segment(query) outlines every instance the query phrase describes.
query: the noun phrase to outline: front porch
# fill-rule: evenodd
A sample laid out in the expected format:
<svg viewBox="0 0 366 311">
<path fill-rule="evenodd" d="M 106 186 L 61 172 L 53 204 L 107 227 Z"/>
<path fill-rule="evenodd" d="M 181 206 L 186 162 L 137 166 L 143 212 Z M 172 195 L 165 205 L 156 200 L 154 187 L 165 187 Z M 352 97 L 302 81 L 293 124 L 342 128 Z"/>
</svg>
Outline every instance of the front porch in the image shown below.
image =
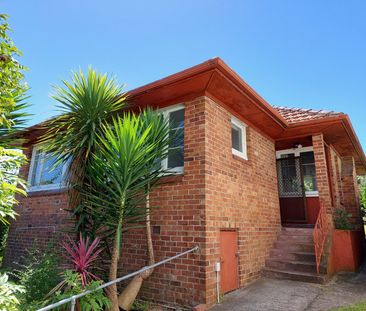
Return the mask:
<svg viewBox="0 0 366 311">
<path fill-rule="evenodd" d="M 342 270 L 335 267 L 336 262 L 333 242 L 335 234 L 333 217 L 335 209 L 342 209 L 353 216 L 349 219 L 355 230 L 360 230 L 363 226 L 358 198 L 358 193 L 355 162 L 353 157 L 341 157 L 335 148 L 326 142 L 322 134 L 300 137 L 280 141 L 276 143 L 277 174 L 282 230 L 267 259 L 264 271 L 265 276 L 320 283 L 324 283 L 333 273 Z"/>
<path fill-rule="evenodd" d="M 281 216 L 281 221 L 283 226 L 300 226 L 311 227 L 315 224 L 319 214 L 320 206 L 324 206 L 329 216 L 333 215 L 335 209 L 342 208 L 352 215 L 350 221 L 355 228 L 361 228 L 363 224 L 360 209 L 359 195 L 357 185 L 356 168 L 355 159 L 351 156 L 341 156 L 334 146 L 328 144 L 322 133 L 289 139 L 276 141 L 276 150 L 278 185 Z M 331 217 L 328 218 L 333 222 Z"/>
</svg>

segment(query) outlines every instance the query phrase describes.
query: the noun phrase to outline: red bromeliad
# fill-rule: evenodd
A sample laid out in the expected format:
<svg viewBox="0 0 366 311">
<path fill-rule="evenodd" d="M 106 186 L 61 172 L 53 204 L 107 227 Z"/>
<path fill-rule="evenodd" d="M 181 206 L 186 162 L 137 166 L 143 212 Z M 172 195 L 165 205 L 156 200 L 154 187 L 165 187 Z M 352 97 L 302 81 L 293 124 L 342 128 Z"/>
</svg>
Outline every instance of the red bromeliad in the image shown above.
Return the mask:
<svg viewBox="0 0 366 311">
<path fill-rule="evenodd" d="M 100 247 L 98 250 L 98 247 L 100 240 L 99 238 L 95 238 L 89 246 L 89 237 L 83 238 L 80 233 L 80 239 L 77 243 L 68 236 L 68 241 L 64 241 L 61 243 L 63 247 L 66 251 L 68 255 L 64 257 L 72 261 L 73 269 L 79 273 L 81 278 L 83 288 L 87 284 L 90 279 L 98 280 L 99 278 L 90 271 L 88 271 L 92 268 L 94 261 L 98 259 L 98 256 L 102 250 Z"/>
</svg>

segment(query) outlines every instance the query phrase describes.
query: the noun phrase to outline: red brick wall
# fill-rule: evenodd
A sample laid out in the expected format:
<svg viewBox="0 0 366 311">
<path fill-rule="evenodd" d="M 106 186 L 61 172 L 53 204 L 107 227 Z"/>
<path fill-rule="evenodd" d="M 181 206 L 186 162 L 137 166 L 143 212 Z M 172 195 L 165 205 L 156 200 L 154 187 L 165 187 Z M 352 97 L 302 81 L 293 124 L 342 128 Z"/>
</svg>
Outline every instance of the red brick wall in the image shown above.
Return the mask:
<svg viewBox="0 0 366 311">
<path fill-rule="evenodd" d="M 320 205 L 321 203 L 327 210 L 330 216 L 332 213 L 332 199 L 330 187 L 328 170 L 327 165 L 327 156 L 323 136 L 322 134 L 317 134 L 312 136 L 314 156 L 315 160 L 316 174 Z"/>
<path fill-rule="evenodd" d="M 153 210 L 152 225 L 160 227 L 160 234 L 153 234 L 153 243 L 157 262 L 198 245 L 202 248 L 198 254 L 192 254 L 157 268 L 149 279 L 143 284 L 142 298 L 163 302 L 189 306 L 204 302 L 205 296 L 204 270 L 205 266 L 203 249 L 205 240 L 205 215 L 204 211 L 205 205 L 205 137 L 204 133 L 205 113 L 205 100 L 200 98 L 185 103 L 184 156 L 184 176 L 168 177 L 172 181 L 162 185 L 153 191 L 151 198 L 151 204 L 157 207 Z M 133 230 L 124 235 L 120 267 L 122 272 L 133 271 L 147 264 L 146 247 L 146 242 L 144 230 Z"/>
<path fill-rule="evenodd" d="M 340 208 L 342 204 L 343 196 L 342 184 L 341 175 L 341 159 L 335 150 L 332 146 L 329 146 L 329 159 L 328 163 L 330 167 L 330 176 L 332 187 L 333 203 L 333 207 L 338 208 Z"/>
<path fill-rule="evenodd" d="M 351 222 L 358 227 L 361 227 L 362 222 L 360 212 L 359 189 L 357 183 L 357 178 L 354 157 L 342 157 L 342 166 L 341 175 L 343 194 L 342 204 L 349 214 L 350 213 L 352 215 Z"/>
<path fill-rule="evenodd" d="M 270 249 L 281 227 L 277 181 L 275 153 L 274 143 L 249 126 L 247 130 L 248 161 L 232 155 L 231 138 L 231 114 L 212 100 L 207 99 L 205 105 L 206 122 L 205 127 L 206 151 L 206 219 L 207 223 L 206 266 L 206 279 L 207 303 L 211 306 L 216 300 L 216 284 L 214 268 L 215 262 L 219 261 L 220 253 L 219 243 L 220 229 L 232 228 L 237 230 L 238 234 L 239 260 L 239 285 L 243 286 L 259 277 Z"/>
<path fill-rule="evenodd" d="M 18 197 L 19 204 L 15 209 L 19 215 L 16 220 L 11 222 L 8 240 L 4 258 L 4 265 L 10 266 L 14 262 L 19 262 L 27 249 L 37 246 L 42 248 L 47 246 L 49 242 L 60 236 L 61 230 L 72 227 L 72 221 L 67 219 L 68 213 L 63 209 L 67 208 L 68 200 L 67 193 L 58 191 L 47 191 L 30 193 L 29 192 L 28 197 Z M 28 176 L 29 164 L 22 168 L 20 173 L 26 180 Z M 24 151 L 30 163 L 32 149 Z"/>
<path fill-rule="evenodd" d="M 216 300 L 214 264 L 219 258 L 219 228 L 237 228 L 239 239 L 239 263 L 240 287 L 258 278 L 266 257 L 280 229 L 280 219 L 275 160 L 275 143 L 252 128 L 248 128 L 248 162 L 232 155 L 231 142 L 230 113 L 222 107 L 206 97 L 201 97 L 185 103 L 185 160 L 184 175 L 170 178 L 170 182 L 160 185 L 151 195 L 152 205 L 156 206 L 152 216 L 152 223 L 157 232 L 153 234 L 156 262 L 198 245 L 201 250 L 196 254 L 191 254 L 158 268 L 143 286 L 141 297 L 157 301 L 189 306 L 201 303 L 213 304 Z M 10 262 L 21 254 L 25 247 L 30 246 L 35 238 L 42 239 L 43 245 L 61 227 L 65 225 L 67 213 L 61 209 L 67 207 L 67 196 L 62 193 L 23 198 L 18 209 L 20 216 L 11 226 L 8 251 L 5 259 Z M 121 255 L 120 274 L 136 270 L 147 264 L 145 232 L 141 228 L 127 232 L 124 236 Z M 23 171 L 27 176 L 27 167 Z"/>
</svg>

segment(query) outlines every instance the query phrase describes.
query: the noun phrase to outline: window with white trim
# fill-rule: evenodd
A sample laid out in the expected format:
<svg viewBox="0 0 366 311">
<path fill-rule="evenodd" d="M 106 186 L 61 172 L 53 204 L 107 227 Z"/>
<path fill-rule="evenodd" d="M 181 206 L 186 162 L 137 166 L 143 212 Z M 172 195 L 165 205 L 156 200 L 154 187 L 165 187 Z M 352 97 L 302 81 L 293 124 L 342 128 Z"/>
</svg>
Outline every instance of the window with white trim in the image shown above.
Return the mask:
<svg viewBox="0 0 366 311">
<path fill-rule="evenodd" d="M 245 124 L 233 116 L 231 119 L 231 133 L 232 149 L 232 153 L 246 160 L 248 159 L 247 156 L 247 149 L 246 124 Z"/>
<path fill-rule="evenodd" d="M 66 186 L 66 169 L 67 165 L 60 165 L 54 168 L 55 158 L 48 153 L 42 150 L 42 146 L 36 144 L 33 148 L 32 156 L 28 179 L 29 186 L 29 191 L 46 190 L 58 189 Z"/>
<path fill-rule="evenodd" d="M 185 110 L 183 105 L 176 105 L 161 111 L 163 116 L 169 121 L 170 129 L 170 135 L 173 135 L 174 139 L 171 140 L 169 146 L 168 154 L 167 158 L 162 161 L 162 167 L 167 170 L 177 173 L 182 173 L 184 170 L 184 114 Z"/>
</svg>

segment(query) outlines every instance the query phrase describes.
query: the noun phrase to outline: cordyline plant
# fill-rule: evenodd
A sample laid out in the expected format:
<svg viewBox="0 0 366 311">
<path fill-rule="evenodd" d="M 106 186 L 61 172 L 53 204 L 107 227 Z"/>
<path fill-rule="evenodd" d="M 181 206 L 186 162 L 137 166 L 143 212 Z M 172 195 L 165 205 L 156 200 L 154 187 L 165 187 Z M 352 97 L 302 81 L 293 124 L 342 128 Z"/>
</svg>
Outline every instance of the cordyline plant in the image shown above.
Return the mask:
<svg viewBox="0 0 366 311">
<path fill-rule="evenodd" d="M 62 256 L 71 262 L 73 269 L 80 275 L 82 286 L 85 287 L 92 279 L 97 280 L 99 279 L 96 275 L 91 272 L 93 265 L 98 258 L 99 254 L 101 253 L 102 249 L 98 247 L 100 240 L 99 238 L 95 238 L 91 243 L 89 237 L 84 238 L 80 232 L 80 238 L 78 244 L 69 237 L 61 243 L 67 254 Z"/>
<path fill-rule="evenodd" d="M 76 242 L 69 237 L 60 243 L 66 252 L 67 253 L 62 256 L 69 261 L 68 266 L 72 267 L 63 272 L 62 276 L 63 280 L 48 293 L 46 302 L 44 303 L 49 304 L 79 293 L 83 291 L 97 288 L 102 282 L 92 271 L 95 267 L 95 263 L 101 253 L 102 249 L 98 247 L 100 239 L 96 237 L 91 243 L 89 237 L 84 238 L 81 233 L 78 242 Z M 108 309 L 111 305 L 110 301 L 105 297 L 102 290 L 100 290 L 84 297 L 76 301 L 76 310 L 104 310 L 106 306 Z M 65 310 L 67 309 L 64 305 L 60 310 Z"/>
</svg>

